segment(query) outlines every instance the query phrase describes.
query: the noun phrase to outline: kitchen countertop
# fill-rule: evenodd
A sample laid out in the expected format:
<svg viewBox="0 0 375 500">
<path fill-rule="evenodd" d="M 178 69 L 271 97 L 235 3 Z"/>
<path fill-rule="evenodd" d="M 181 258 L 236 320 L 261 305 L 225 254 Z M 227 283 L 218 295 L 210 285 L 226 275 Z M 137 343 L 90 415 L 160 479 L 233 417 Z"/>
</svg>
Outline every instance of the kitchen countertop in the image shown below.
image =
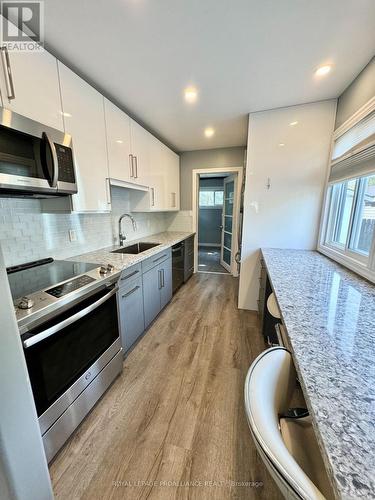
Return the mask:
<svg viewBox="0 0 375 500">
<path fill-rule="evenodd" d="M 195 234 L 194 232 L 162 232 L 135 240 L 125 241 L 123 246 L 129 246 L 139 242 L 161 243 L 159 245 L 143 252 L 138 254 L 132 254 L 110 253 L 114 250 L 121 248 L 119 245 L 107 247 L 94 251 L 78 255 L 77 255 L 68 260 L 104 264 L 112 264 L 120 271 L 140 262 L 182 241 Z"/>
<path fill-rule="evenodd" d="M 296 367 L 324 460 L 338 498 L 349 499 L 375 499 L 375 286 L 315 251 L 268 249 L 261 249 L 269 277 L 279 305 Z"/>
</svg>

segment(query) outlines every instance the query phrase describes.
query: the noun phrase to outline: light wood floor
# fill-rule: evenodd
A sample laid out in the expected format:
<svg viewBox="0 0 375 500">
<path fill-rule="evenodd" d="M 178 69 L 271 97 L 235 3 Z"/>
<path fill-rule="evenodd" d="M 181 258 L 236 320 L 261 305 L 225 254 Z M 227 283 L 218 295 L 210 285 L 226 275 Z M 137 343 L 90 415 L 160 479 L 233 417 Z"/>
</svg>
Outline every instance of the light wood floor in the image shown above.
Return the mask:
<svg viewBox="0 0 375 500">
<path fill-rule="evenodd" d="M 255 313 L 236 310 L 238 281 L 228 275 L 196 274 L 179 291 L 125 361 L 123 374 L 112 386 L 61 451 L 50 468 L 56 498 L 65 500 L 84 499 L 90 500 L 123 499 L 252 499 L 279 500 L 281 497 L 256 452 L 248 430 L 243 404 L 243 388 L 246 372 L 251 362 L 264 347 L 257 326 Z M 233 482 L 263 482 L 263 486 L 243 486 Z"/>
</svg>

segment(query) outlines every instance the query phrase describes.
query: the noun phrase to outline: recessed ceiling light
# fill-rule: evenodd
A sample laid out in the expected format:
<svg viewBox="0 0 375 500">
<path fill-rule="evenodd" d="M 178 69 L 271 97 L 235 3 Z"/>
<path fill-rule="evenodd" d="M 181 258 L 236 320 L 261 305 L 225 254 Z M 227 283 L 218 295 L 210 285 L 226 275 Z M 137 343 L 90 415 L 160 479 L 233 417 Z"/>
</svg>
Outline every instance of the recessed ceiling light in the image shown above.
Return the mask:
<svg viewBox="0 0 375 500">
<path fill-rule="evenodd" d="M 115 141 L 117 142 L 116 143 L 122 144 L 123 142 L 123 140 L 119 139 Z"/>
<path fill-rule="evenodd" d="M 278 146 L 280 147 L 284 147 L 285 145 L 285 143 L 279 143 Z"/>
<path fill-rule="evenodd" d="M 204 133 L 207 138 L 209 138 L 213 136 L 215 132 L 213 128 L 211 127 L 209 127 L 204 130 Z"/>
<path fill-rule="evenodd" d="M 198 93 L 196 88 L 194 87 L 187 87 L 184 92 L 185 100 L 189 103 L 194 103 L 197 99 Z"/>
<path fill-rule="evenodd" d="M 73 116 L 69 113 L 65 112 L 61 112 L 61 114 L 65 117 L 71 117 Z"/>
<path fill-rule="evenodd" d="M 298 121 L 294 121 L 288 124 L 291 126 L 296 126 L 298 123 Z"/>
<path fill-rule="evenodd" d="M 331 71 L 332 67 L 332 65 L 324 65 L 320 67 L 315 71 L 316 76 L 323 76 L 327 74 Z"/>
</svg>

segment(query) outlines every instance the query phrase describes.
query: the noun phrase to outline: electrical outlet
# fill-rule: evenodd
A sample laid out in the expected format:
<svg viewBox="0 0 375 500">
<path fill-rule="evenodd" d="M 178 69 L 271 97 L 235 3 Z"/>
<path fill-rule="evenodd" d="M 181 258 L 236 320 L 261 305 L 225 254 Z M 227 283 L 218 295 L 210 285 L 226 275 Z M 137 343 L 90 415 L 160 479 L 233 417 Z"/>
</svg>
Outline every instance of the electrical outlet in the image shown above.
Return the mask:
<svg viewBox="0 0 375 500">
<path fill-rule="evenodd" d="M 69 238 L 70 242 L 75 242 L 77 241 L 77 237 L 76 230 L 72 229 L 70 229 L 69 232 Z"/>
</svg>

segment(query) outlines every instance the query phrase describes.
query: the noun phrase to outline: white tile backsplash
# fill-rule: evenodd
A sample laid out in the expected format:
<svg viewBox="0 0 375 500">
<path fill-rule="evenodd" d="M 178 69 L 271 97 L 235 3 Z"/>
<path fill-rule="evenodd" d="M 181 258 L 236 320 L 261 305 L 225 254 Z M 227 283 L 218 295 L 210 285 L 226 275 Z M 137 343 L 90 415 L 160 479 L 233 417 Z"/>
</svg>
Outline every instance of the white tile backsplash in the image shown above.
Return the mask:
<svg viewBox="0 0 375 500">
<path fill-rule="evenodd" d="M 118 219 L 121 214 L 130 212 L 129 190 L 112 187 L 112 213 L 104 214 L 71 214 L 67 213 L 55 214 L 43 213 L 40 200 L 8 198 L 0 199 L 0 238 L 6 266 L 14 265 L 47 257 L 63 259 L 118 243 Z M 129 220 L 123 220 L 123 232 L 129 241 L 167 230 L 171 221 L 169 213 L 132 213 L 137 222 L 137 229 L 135 233 Z M 69 238 L 69 232 L 72 228 L 76 233 L 76 241 L 71 242 Z"/>
</svg>

